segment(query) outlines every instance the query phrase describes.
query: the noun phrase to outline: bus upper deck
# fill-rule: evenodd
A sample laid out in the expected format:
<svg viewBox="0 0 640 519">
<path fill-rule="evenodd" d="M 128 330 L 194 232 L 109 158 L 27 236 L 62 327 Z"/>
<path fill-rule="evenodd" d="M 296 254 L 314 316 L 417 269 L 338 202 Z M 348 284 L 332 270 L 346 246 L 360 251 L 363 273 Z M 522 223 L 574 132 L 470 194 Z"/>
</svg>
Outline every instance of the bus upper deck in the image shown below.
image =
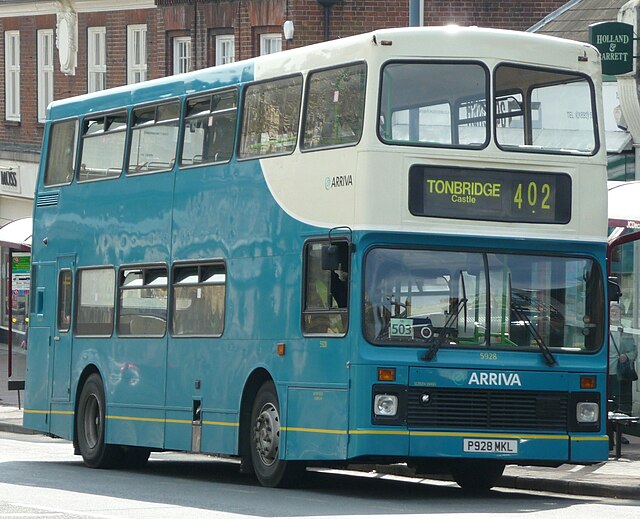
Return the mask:
<svg viewBox="0 0 640 519">
<path fill-rule="evenodd" d="M 605 181 L 602 170 L 606 155 L 597 118 L 600 108 L 599 57 L 594 49 L 584 44 L 521 33 L 450 27 L 382 31 L 214 68 L 52 103 L 50 121 L 68 120 L 65 137 L 77 139 L 71 121 L 83 114 L 78 182 L 118 178 L 122 172 L 133 175 L 258 158 L 271 193 L 285 211 L 299 221 L 324 228 L 347 225 L 354 229 L 403 229 L 428 233 L 446 218 L 453 234 L 487 234 L 601 241 L 606 232 L 606 203 L 580 205 L 590 190 Z M 65 164 L 55 179 L 44 184 L 67 183 L 74 166 Z M 106 146 L 112 146 L 111 163 L 99 158 Z M 128 124 L 132 135 L 127 158 L 125 152 Z M 483 230 L 470 220 L 492 221 Z M 304 172 L 300 174 L 282 174 L 283 170 Z M 385 190 L 378 189 L 383 175 Z M 221 92 L 207 97 L 212 88 Z"/>
</svg>

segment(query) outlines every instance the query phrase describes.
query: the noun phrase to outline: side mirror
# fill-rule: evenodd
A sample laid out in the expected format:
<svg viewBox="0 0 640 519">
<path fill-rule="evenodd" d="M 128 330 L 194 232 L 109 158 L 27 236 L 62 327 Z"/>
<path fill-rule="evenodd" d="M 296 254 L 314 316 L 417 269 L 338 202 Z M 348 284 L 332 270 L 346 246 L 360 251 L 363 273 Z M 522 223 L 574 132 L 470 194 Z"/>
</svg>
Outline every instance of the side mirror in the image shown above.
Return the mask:
<svg viewBox="0 0 640 519">
<path fill-rule="evenodd" d="M 608 281 L 608 290 L 609 302 L 619 302 L 622 295 L 622 292 L 620 286 L 617 282 L 610 278 Z"/>
<path fill-rule="evenodd" d="M 322 270 L 329 271 L 338 270 L 339 266 L 339 257 L 338 246 L 333 244 L 328 245 L 323 245 L 321 253 L 321 266 Z"/>
</svg>

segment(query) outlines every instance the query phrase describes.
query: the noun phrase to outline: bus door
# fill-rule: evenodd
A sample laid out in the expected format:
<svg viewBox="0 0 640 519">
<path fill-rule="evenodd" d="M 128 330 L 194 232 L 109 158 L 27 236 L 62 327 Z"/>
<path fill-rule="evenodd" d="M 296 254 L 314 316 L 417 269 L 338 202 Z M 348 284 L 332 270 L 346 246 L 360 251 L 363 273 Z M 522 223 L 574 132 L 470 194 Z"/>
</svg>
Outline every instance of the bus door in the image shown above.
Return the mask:
<svg viewBox="0 0 640 519">
<path fill-rule="evenodd" d="M 75 255 L 58 256 L 57 265 L 57 275 L 56 318 L 54 334 L 52 342 L 52 392 L 51 396 L 52 402 L 68 402 L 70 398 L 70 380 L 72 339 L 73 335 L 71 324 L 72 310 L 73 284 L 75 269 Z"/>
</svg>

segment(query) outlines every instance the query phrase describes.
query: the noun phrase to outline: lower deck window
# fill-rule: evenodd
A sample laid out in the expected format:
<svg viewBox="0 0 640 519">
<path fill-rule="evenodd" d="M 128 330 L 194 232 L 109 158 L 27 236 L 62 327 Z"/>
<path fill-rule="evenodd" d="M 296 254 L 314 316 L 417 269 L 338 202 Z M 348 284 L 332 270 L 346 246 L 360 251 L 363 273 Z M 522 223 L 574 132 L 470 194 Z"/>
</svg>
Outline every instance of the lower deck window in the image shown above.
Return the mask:
<svg viewBox="0 0 640 519">
<path fill-rule="evenodd" d="M 114 318 L 115 272 L 113 268 L 81 269 L 78 274 L 78 301 L 76 313 L 76 326 L 75 331 L 77 336 L 107 336 L 112 335 Z"/>
<path fill-rule="evenodd" d="M 221 336 L 224 328 L 226 272 L 224 264 L 220 263 L 192 265 L 176 267 L 174 271 L 172 318 L 171 332 L 175 336 Z"/>
<path fill-rule="evenodd" d="M 349 244 L 345 241 L 331 244 L 327 241 L 308 242 L 305 248 L 304 258 L 305 268 L 304 293 L 304 304 L 302 326 L 304 334 L 342 335 L 346 333 L 348 325 L 349 261 Z"/>
<path fill-rule="evenodd" d="M 145 268 L 125 268 L 120 270 L 118 321 L 118 335 L 145 336 L 164 336 L 166 331 L 167 295 L 167 270 L 163 267 L 149 267 Z"/>
</svg>

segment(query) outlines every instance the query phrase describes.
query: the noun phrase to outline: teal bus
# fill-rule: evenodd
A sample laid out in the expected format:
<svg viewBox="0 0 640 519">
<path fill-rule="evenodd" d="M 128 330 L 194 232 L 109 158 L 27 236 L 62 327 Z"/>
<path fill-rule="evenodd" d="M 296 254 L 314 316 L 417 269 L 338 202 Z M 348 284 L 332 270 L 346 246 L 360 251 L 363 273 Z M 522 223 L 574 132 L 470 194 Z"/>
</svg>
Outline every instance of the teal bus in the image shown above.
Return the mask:
<svg viewBox="0 0 640 519">
<path fill-rule="evenodd" d="M 30 322 L 24 426 L 70 440 L 88 467 L 141 466 L 155 450 L 206 453 L 235 458 L 265 486 L 291 485 L 307 467 L 403 462 L 423 473 L 436 467 L 446 469 L 464 489 L 485 489 L 494 485 L 506 465 L 590 464 L 607 459 L 606 410 L 606 154 L 601 117 L 600 57 L 590 45 L 531 34 L 478 28 L 443 27 L 387 29 L 248 60 L 53 102 L 48 110 L 35 197 Z"/>
</svg>

